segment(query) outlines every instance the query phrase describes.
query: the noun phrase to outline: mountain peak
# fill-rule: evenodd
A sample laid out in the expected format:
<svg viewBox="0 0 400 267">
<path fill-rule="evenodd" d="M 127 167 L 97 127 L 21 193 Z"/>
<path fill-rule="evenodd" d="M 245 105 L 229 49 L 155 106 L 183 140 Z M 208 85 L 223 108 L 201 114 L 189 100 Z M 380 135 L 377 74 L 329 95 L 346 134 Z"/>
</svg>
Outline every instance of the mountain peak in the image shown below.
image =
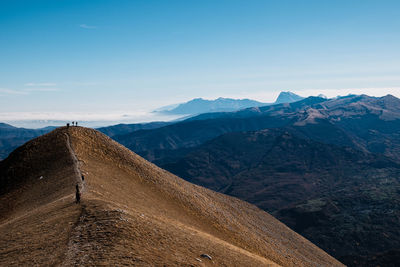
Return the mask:
<svg viewBox="0 0 400 267">
<path fill-rule="evenodd" d="M 0 254 L 7 252 L 7 257 L 0 258 L 0 265 L 8 266 L 10 262 L 19 265 L 28 265 L 33 262 L 39 265 L 133 265 L 139 263 L 143 265 L 197 265 L 200 259 L 217 266 L 228 266 L 311 265 L 331 265 L 340 266 L 341 264 L 308 241 L 291 230 L 267 213 L 246 202 L 189 183 L 150 163 L 98 131 L 81 127 L 62 127 L 29 142 L 15 151 L 5 160 L 0 163 L 0 185 L 6 185 L 0 193 Z M 81 204 L 74 204 L 74 194 L 76 183 L 81 193 Z M 211 256 L 201 259 L 203 253 Z"/>
<path fill-rule="evenodd" d="M 302 97 L 292 92 L 288 91 L 282 91 L 279 95 L 276 101 L 275 100 L 275 104 L 288 103 L 295 102 L 304 99 L 304 97 Z"/>
</svg>

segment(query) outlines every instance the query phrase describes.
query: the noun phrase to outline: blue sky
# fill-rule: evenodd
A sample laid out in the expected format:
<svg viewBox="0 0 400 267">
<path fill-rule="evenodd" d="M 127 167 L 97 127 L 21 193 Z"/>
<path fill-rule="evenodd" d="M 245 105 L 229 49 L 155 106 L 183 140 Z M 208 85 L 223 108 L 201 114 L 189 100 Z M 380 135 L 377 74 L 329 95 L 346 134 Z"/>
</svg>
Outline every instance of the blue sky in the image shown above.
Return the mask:
<svg viewBox="0 0 400 267">
<path fill-rule="evenodd" d="M 400 97 L 400 1 L 368 0 L 303 1 L 265 0 L 161 1 L 120 1 L 116 0 L 102 1 L 35 1 L 1 0 L 0 8 L 0 120 L 16 114 L 42 113 L 63 114 L 115 114 L 137 114 L 164 105 L 185 101 L 196 97 L 211 98 L 219 97 L 250 98 L 268 102 L 272 102 L 280 90 L 289 90 L 304 96 L 321 93 L 331 96 L 352 92 L 382 95 L 390 93 Z"/>
</svg>

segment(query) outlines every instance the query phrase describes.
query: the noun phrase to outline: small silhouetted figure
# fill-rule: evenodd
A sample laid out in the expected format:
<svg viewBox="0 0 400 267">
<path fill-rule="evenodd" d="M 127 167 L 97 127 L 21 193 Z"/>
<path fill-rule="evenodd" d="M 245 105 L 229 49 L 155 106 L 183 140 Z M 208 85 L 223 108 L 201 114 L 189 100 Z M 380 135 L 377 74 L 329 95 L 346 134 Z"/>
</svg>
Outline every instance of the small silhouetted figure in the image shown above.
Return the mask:
<svg viewBox="0 0 400 267">
<path fill-rule="evenodd" d="M 75 122 L 73 120 L 72 125 L 73 127 L 75 123 Z"/>
<path fill-rule="evenodd" d="M 80 203 L 80 197 L 81 197 L 79 189 L 79 186 L 80 185 L 76 184 L 76 202 L 77 204 Z"/>
<path fill-rule="evenodd" d="M 70 125 L 70 124 L 68 122 L 66 125 L 68 129 Z"/>
<path fill-rule="evenodd" d="M 75 126 L 78 126 L 78 122 L 75 122 Z"/>
<path fill-rule="evenodd" d="M 84 180 L 84 175 L 81 175 L 81 178 L 83 182 Z"/>
</svg>

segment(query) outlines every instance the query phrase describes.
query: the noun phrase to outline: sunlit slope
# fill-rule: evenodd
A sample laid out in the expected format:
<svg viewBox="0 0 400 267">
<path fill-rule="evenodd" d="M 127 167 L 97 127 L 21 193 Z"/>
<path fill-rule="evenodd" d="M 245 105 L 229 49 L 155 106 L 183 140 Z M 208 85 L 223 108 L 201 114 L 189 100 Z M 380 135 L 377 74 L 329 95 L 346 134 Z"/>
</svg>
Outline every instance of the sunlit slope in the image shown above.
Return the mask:
<svg viewBox="0 0 400 267">
<path fill-rule="evenodd" d="M 61 128 L 28 143 L 11 154 L 9 158 L 0 163 L 1 183 L 3 187 L 0 198 L 1 217 L 0 228 L 0 265 L 52 264 L 68 266 L 75 265 L 142 265 L 244 266 L 265 266 L 272 265 L 295 266 L 337 266 L 341 264 L 305 239 L 295 233 L 268 214 L 247 203 L 189 183 L 153 165 L 97 131 L 79 127 Z M 74 204 L 75 183 L 80 185 L 82 196 L 81 204 Z M 211 255 L 211 260 L 200 255 Z M 81 174 L 85 175 L 85 180 L 81 182 Z"/>
</svg>

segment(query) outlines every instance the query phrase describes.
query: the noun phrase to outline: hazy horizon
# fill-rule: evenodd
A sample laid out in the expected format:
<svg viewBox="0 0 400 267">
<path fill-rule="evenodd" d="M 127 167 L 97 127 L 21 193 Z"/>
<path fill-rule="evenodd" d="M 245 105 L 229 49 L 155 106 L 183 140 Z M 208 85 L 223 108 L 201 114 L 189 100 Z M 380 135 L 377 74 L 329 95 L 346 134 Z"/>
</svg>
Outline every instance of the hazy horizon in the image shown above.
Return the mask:
<svg viewBox="0 0 400 267">
<path fill-rule="evenodd" d="M 170 105 L 170 104 L 154 108 L 150 108 L 146 110 L 128 111 L 98 112 L 12 112 L 7 112 L 9 113 L 0 112 L 0 122 L 6 123 L 16 127 L 30 128 L 34 129 L 50 126 L 60 126 L 72 121 L 79 121 L 81 126 L 92 127 L 101 127 L 119 124 L 123 123 L 127 124 L 132 123 L 145 123 L 159 121 L 171 121 L 185 118 L 186 116 L 192 114 L 182 115 L 175 115 L 158 112 L 153 112 L 158 108 L 164 107 Z M 308 95 L 299 95 L 305 97 L 323 95 L 329 98 L 333 98 L 341 96 L 345 96 L 351 94 L 365 94 L 377 97 L 384 96 L 390 94 L 397 96 L 395 91 L 387 90 L 388 93 L 378 94 L 370 94 L 375 92 L 373 87 L 369 91 L 365 89 L 329 90 L 321 91 L 323 93 L 316 93 L 320 91 L 310 90 Z M 265 98 L 248 98 L 250 99 L 259 101 L 265 103 L 273 103 L 277 99 Z M 231 97 L 234 99 L 243 99 L 248 97 L 237 98 Z M 209 100 L 214 100 L 219 97 L 206 99 Z M 187 101 L 179 103 L 172 103 L 175 104 L 179 104 L 187 102 Z M 340 92 L 343 94 L 334 94 Z M 297 94 L 299 92 L 291 92 Z"/>
</svg>

